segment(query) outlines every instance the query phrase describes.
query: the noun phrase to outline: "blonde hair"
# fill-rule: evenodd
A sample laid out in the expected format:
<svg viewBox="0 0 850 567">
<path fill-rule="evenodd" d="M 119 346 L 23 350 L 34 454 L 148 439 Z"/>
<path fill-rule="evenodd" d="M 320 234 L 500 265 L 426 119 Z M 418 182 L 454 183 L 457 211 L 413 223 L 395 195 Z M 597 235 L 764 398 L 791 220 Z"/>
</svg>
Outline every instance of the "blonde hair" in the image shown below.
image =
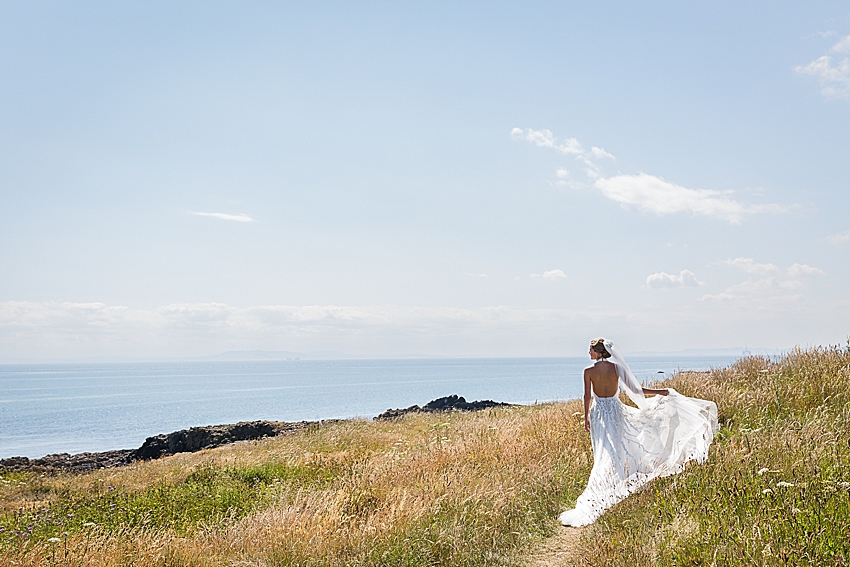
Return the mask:
<svg viewBox="0 0 850 567">
<path fill-rule="evenodd" d="M 604 342 L 606 340 L 603 338 L 598 338 L 590 341 L 590 349 L 599 354 L 603 358 L 609 358 L 613 355 L 605 348 Z"/>
</svg>

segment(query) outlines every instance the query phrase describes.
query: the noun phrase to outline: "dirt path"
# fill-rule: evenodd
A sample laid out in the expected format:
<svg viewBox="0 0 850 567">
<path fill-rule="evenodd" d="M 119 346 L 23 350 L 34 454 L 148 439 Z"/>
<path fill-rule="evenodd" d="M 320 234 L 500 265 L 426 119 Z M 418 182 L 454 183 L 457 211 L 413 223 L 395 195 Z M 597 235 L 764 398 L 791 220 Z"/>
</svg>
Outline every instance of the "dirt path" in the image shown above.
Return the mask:
<svg viewBox="0 0 850 567">
<path fill-rule="evenodd" d="M 557 534 L 538 545 L 526 558 L 526 564 L 530 567 L 577 567 L 582 565 L 578 550 L 578 544 L 584 532 L 584 528 L 575 528 L 559 527 Z"/>
</svg>

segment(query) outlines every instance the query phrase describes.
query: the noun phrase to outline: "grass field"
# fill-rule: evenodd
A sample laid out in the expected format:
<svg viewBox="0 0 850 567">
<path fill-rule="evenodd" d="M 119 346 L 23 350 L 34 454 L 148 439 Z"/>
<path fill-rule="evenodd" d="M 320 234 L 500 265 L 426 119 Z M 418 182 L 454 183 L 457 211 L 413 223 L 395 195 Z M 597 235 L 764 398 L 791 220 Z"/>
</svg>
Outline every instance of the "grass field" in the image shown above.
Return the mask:
<svg viewBox="0 0 850 567">
<path fill-rule="evenodd" d="M 86 474 L 45 476 L 33 473 L 0 474 L 0 565 L 452 565 L 522 565 L 529 547 L 561 529 L 553 519 L 581 493 L 592 463 L 588 438 L 581 427 L 580 404 L 575 401 L 526 407 L 500 408 L 473 413 L 415 414 L 394 422 L 349 421 L 320 426 L 289 436 L 231 446 Z M 707 373 L 681 372 L 667 382 L 682 393 L 716 401 L 722 427 L 706 464 L 689 466 L 683 474 L 660 480 L 615 507 L 584 532 L 577 549 L 585 565 L 846 565 L 850 560 L 850 349 L 836 347 L 794 352 L 776 362 L 755 356 Z"/>
</svg>

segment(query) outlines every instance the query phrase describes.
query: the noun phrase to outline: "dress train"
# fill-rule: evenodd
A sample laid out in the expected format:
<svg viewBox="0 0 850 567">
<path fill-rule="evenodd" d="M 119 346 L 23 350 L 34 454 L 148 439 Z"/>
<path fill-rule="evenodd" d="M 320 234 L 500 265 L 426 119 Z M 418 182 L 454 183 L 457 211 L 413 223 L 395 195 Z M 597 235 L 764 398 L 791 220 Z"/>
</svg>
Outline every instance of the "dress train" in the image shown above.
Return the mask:
<svg viewBox="0 0 850 567">
<path fill-rule="evenodd" d="M 559 518 L 562 524 L 569 526 L 582 526 L 592 523 L 609 508 L 643 487 L 653 479 L 681 472 L 688 461 L 705 462 L 710 444 L 718 429 L 717 410 L 714 402 L 687 397 L 668 387 L 669 396 L 655 396 L 646 400 L 642 410 L 622 404 L 618 396 L 600 398 L 595 396 L 590 411 L 590 431 L 594 462 L 585 491 L 578 497 L 575 508 L 562 513 Z"/>
</svg>

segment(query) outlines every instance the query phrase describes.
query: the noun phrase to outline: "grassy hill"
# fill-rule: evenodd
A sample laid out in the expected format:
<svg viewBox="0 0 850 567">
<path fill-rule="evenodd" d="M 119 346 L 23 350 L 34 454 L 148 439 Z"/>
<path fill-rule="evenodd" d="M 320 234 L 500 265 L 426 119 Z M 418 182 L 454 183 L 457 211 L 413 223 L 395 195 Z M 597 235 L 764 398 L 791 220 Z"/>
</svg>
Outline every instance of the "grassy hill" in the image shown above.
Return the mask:
<svg viewBox="0 0 850 567">
<path fill-rule="evenodd" d="M 230 446 L 80 475 L 43 476 L 32 472 L 0 474 L 0 565 L 453 565 L 522 565 L 529 547 L 561 529 L 553 519 L 582 492 L 592 464 L 588 437 L 581 428 L 580 403 L 574 401 L 525 407 L 497 408 L 471 413 L 409 415 L 395 422 L 350 421 L 320 426 L 288 436 Z M 777 362 L 755 356 L 707 373 L 681 372 L 666 383 L 683 393 L 716 401 L 722 426 L 707 464 L 690 466 L 683 474 L 660 480 L 615 507 L 581 534 L 578 552 L 586 565 L 847 565 L 850 561 L 850 348 L 832 347 L 793 352 Z"/>
</svg>

